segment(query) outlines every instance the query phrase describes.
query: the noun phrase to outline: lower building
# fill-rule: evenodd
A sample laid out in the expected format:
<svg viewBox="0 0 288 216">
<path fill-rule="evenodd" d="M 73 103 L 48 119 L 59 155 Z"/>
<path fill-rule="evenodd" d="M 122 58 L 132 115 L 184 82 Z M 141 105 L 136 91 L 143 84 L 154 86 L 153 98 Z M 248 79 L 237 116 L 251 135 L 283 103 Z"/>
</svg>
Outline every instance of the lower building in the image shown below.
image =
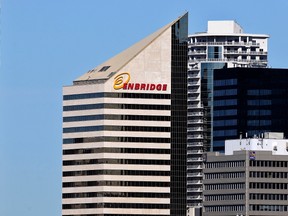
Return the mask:
<svg viewBox="0 0 288 216">
<path fill-rule="evenodd" d="M 210 152 L 205 155 L 204 160 L 204 177 L 203 182 L 204 186 L 203 199 L 203 216 L 262 216 L 267 215 L 282 216 L 287 215 L 288 207 L 288 140 L 281 137 L 281 133 L 266 133 L 261 137 L 247 138 L 235 140 L 229 140 L 225 142 L 225 153 Z"/>
<path fill-rule="evenodd" d="M 86 73 L 74 81 L 72 86 L 66 86 L 63 90 L 63 161 L 62 216 L 157 216 L 186 216 L 186 194 L 187 110 L 187 50 L 188 14 L 185 14 L 121 53 Z"/>
</svg>

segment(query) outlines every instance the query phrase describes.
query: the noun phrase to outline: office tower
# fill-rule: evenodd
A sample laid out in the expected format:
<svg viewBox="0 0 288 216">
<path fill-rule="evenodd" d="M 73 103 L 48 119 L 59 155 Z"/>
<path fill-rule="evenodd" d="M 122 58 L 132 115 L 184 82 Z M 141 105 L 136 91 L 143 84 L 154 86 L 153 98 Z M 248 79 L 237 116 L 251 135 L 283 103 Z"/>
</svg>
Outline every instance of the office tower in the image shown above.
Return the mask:
<svg viewBox="0 0 288 216">
<path fill-rule="evenodd" d="M 224 143 L 225 139 L 235 139 L 239 137 L 254 136 L 260 137 L 265 132 L 278 131 L 282 131 L 287 138 L 288 134 L 288 117 L 286 111 L 288 108 L 288 100 L 286 99 L 288 94 L 288 69 L 254 68 L 230 68 L 228 69 L 220 69 L 214 71 L 214 94 L 213 103 L 214 107 L 213 114 L 213 135 L 214 139 L 213 146 L 213 151 L 224 151 Z"/>
<path fill-rule="evenodd" d="M 63 180 L 62 216 L 86 216 L 90 215 L 109 216 L 134 215 L 149 216 L 186 215 L 186 188 L 187 114 L 187 52 L 188 14 L 185 14 L 106 62 L 89 71 L 74 81 L 72 86 L 66 86 L 63 90 Z"/>
<path fill-rule="evenodd" d="M 244 33 L 243 29 L 234 21 L 208 21 L 208 28 L 207 32 L 193 34 L 189 36 L 188 45 L 189 52 L 188 53 L 189 60 L 188 61 L 188 152 L 187 159 L 188 171 L 187 192 L 188 206 L 193 207 L 201 207 L 202 197 L 202 166 L 203 152 L 209 151 L 213 150 L 213 108 L 213 74 L 215 69 L 239 67 L 248 68 L 263 68 L 267 67 L 268 62 L 267 57 L 267 53 L 268 35 L 254 34 L 250 34 Z M 217 146 L 214 148 L 217 150 Z"/>
<path fill-rule="evenodd" d="M 207 153 L 204 163 L 204 175 L 203 212 L 203 216 L 230 216 L 234 215 L 243 216 L 254 216 L 273 215 L 282 216 L 287 215 L 288 207 L 287 201 L 288 199 L 288 184 L 287 180 L 288 174 L 288 144 L 288 140 L 283 138 L 283 134 L 279 133 L 264 133 L 262 138 L 248 138 L 225 141 L 225 153 L 211 152 Z"/>
</svg>

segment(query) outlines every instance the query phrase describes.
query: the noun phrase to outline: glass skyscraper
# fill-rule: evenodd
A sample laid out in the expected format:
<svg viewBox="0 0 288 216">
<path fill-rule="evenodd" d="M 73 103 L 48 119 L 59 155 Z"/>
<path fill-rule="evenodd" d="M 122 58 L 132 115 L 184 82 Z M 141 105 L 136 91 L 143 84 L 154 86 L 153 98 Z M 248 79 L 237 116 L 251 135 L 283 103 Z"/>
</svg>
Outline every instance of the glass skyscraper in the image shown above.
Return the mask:
<svg viewBox="0 0 288 216">
<path fill-rule="evenodd" d="M 214 70 L 214 95 L 213 99 L 214 103 L 213 120 L 213 150 L 224 152 L 224 141 L 228 139 L 235 139 L 241 137 L 262 137 L 265 132 L 283 132 L 286 137 L 288 136 L 288 117 L 286 111 L 288 108 L 288 102 L 287 98 L 288 92 L 288 69 L 254 68 L 232 68 L 228 69 Z"/>
</svg>

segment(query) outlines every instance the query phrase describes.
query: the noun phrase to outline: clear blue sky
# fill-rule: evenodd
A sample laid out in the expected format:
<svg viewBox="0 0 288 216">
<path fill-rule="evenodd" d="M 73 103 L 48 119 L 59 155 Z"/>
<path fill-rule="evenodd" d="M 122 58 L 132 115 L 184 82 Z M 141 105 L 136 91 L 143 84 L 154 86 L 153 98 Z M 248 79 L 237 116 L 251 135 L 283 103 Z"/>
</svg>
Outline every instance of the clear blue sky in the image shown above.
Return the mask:
<svg viewBox="0 0 288 216">
<path fill-rule="evenodd" d="M 250 33 L 269 34 L 269 65 L 275 67 L 288 68 L 288 30 L 287 26 L 288 16 L 288 0 L 267 1 L 261 0 L 245 0 L 239 1 L 223 0 L 219 1 L 211 0 L 202 1 L 189 0 L 17 0 L 1 0 L 1 56 L 0 81 L 0 216 L 61 216 L 61 144 L 62 86 L 71 84 L 74 79 L 168 23 L 187 11 L 189 12 L 189 33 L 205 31 L 208 20 L 235 20 L 243 27 L 245 32 Z"/>
</svg>

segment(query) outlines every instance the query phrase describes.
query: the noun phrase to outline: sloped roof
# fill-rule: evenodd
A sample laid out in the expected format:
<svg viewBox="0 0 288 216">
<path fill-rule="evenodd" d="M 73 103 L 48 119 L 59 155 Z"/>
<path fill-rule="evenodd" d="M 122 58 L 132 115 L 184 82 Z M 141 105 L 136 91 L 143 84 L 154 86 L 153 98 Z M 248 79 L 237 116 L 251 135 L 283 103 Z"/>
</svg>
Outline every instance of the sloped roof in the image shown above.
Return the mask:
<svg viewBox="0 0 288 216">
<path fill-rule="evenodd" d="M 126 65 L 136 56 L 156 39 L 164 32 L 184 16 L 187 14 L 185 12 L 185 14 L 177 18 L 177 19 L 158 30 L 127 49 L 123 51 L 117 55 L 111 58 L 107 61 L 101 64 L 94 68 L 75 80 L 77 82 L 81 81 L 96 80 L 104 80 L 108 79 L 120 70 Z"/>
</svg>

